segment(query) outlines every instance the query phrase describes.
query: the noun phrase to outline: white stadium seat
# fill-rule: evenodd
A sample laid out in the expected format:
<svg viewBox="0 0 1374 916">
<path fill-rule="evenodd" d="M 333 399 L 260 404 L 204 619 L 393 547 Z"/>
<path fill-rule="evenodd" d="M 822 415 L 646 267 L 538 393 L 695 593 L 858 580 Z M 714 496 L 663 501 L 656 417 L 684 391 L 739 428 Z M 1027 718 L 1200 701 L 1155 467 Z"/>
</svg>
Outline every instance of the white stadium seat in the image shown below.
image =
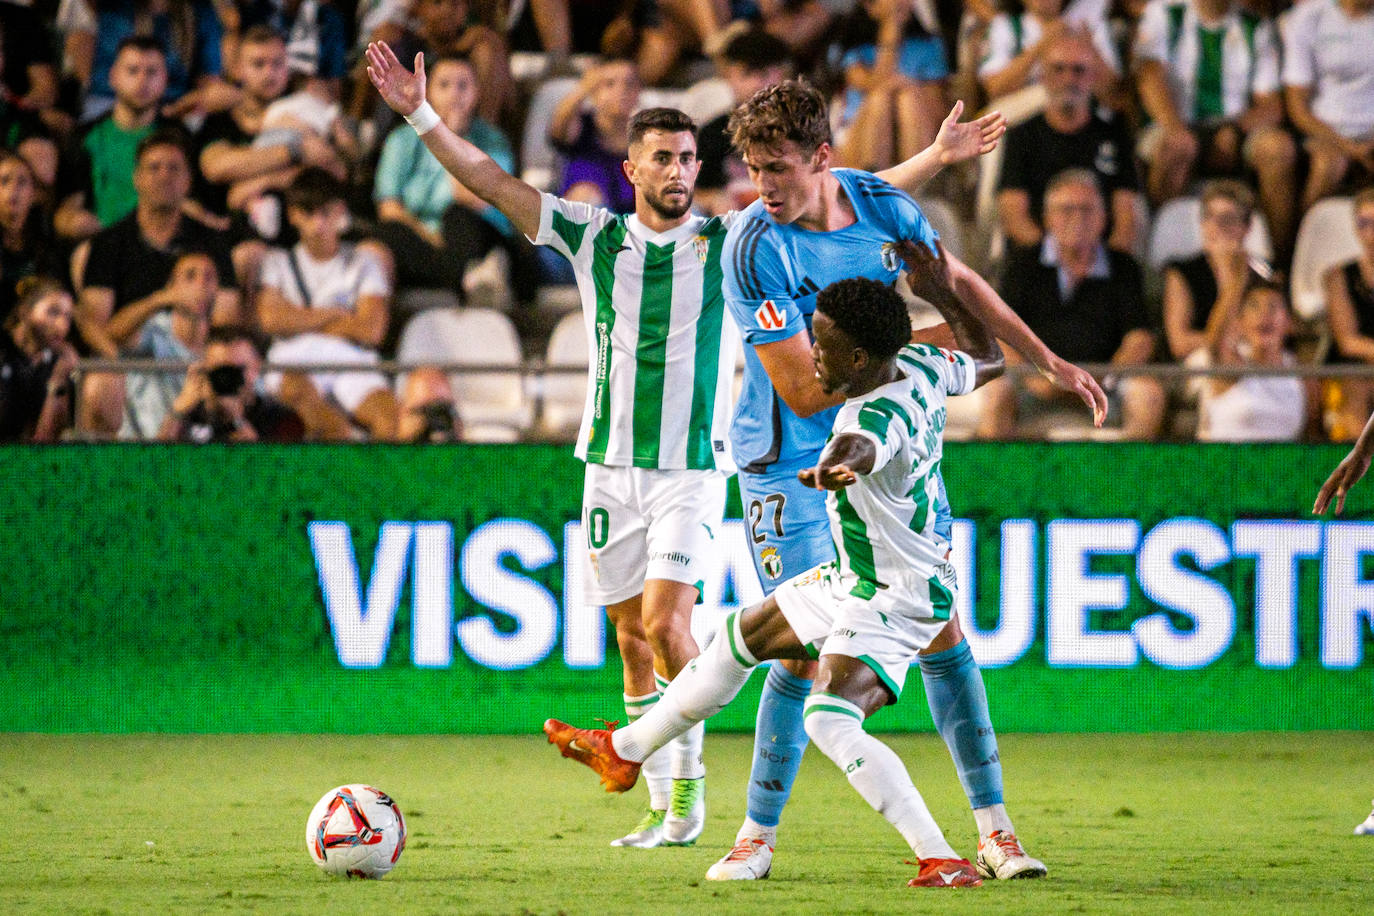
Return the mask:
<svg viewBox="0 0 1374 916">
<path fill-rule="evenodd" d="M 415 315 L 404 327 L 397 350 L 397 360 L 406 363 L 438 363 L 468 366 L 519 366 L 523 357 L 516 328 L 504 314 L 491 309 L 467 308 L 463 309 L 431 309 Z M 525 391 L 523 375 L 515 371 L 453 372 L 450 379 L 459 413 L 463 421 L 465 441 L 492 442 L 515 442 L 532 425 L 533 409 Z"/>
<path fill-rule="evenodd" d="M 1331 267 L 1358 257 L 1362 251 L 1355 233 L 1353 199 L 1349 197 L 1334 197 L 1318 201 L 1303 217 L 1296 240 L 1291 275 L 1291 302 L 1296 313 L 1303 318 L 1314 318 L 1325 313 L 1326 306 L 1322 280 L 1323 274 Z"/>
<path fill-rule="evenodd" d="M 587 383 L 585 372 L 588 361 L 587 331 L 584 314 L 580 310 L 563 315 L 550 336 L 546 357 L 546 366 L 551 369 L 560 368 L 581 368 L 583 372 L 546 372 L 543 379 L 543 403 L 541 423 L 544 434 L 552 438 L 570 438 L 578 432 L 584 409 Z"/>
</svg>

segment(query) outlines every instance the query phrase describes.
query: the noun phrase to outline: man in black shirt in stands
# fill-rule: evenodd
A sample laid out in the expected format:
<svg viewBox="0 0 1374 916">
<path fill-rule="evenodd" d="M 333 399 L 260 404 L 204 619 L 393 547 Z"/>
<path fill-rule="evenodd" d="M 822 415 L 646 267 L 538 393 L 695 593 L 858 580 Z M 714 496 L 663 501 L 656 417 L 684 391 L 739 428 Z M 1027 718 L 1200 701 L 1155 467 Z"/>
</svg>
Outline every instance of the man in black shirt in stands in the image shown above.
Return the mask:
<svg viewBox="0 0 1374 916">
<path fill-rule="evenodd" d="M 1107 212 L 1093 171 L 1076 168 L 1063 171 L 1050 180 L 1045 197 L 1046 234 L 1038 246 L 1013 249 L 1007 260 L 1001 290 L 1004 299 L 1051 350 L 1076 363 L 1110 363 L 1120 366 L 1140 365 L 1152 360 L 1156 342 L 1144 308 L 1141 269 L 1132 256 L 1109 248 L 1103 243 Z M 1165 403 L 1163 388 L 1156 378 L 1131 375 L 1114 384 L 1104 380 L 1113 414 L 1120 414 L 1120 438 L 1148 440 L 1159 435 Z M 979 434 L 992 439 L 1013 436 L 1020 409 L 1057 400 L 1059 394 L 1044 378 L 1026 377 L 1022 396 L 1005 377 L 989 384 Z"/>
</svg>

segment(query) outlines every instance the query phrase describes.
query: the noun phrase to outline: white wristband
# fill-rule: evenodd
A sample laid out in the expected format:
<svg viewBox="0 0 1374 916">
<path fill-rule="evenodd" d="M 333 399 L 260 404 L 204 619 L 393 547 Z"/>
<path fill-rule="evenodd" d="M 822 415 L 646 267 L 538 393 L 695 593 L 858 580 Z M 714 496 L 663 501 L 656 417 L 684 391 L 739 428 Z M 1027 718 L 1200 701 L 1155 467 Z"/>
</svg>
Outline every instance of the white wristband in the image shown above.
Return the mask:
<svg viewBox="0 0 1374 916">
<path fill-rule="evenodd" d="M 416 132 L 417 134 L 422 136 L 437 127 L 441 122 L 440 117 L 428 101 L 424 102 L 410 114 L 405 116 L 405 119 Z"/>
</svg>

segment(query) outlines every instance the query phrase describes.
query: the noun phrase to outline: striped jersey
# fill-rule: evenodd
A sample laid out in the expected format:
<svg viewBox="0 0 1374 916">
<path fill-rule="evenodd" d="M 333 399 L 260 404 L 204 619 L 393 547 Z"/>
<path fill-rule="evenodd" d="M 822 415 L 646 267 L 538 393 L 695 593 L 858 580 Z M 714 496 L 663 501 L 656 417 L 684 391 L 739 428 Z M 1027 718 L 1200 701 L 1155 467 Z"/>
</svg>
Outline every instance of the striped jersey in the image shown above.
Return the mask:
<svg viewBox="0 0 1374 916">
<path fill-rule="evenodd" d="M 842 404 L 835 420 L 833 435 L 852 433 L 867 437 L 878 450 L 873 469 L 848 487 L 827 493 L 827 514 L 842 573 L 881 588 L 910 580 L 911 575 L 927 580 L 944 561 L 949 548 L 947 538 L 937 531 L 937 503 L 944 489 L 940 474 L 947 396 L 972 392 L 976 376 L 973 358 L 964 353 L 914 343 L 903 348 L 896 357 L 900 378 Z"/>
<path fill-rule="evenodd" d="M 583 461 L 611 466 L 674 470 L 734 470 L 726 442 L 738 336 L 726 319 L 721 277 L 721 250 L 735 214 L 710 218 L 694 216 L 668 232 L 654 234 L 634 215 L 624 215 L 543 193 L 537 244 L 547 245 L 571 261 L 580 295 L 589 343 L 588 392 L 576 453 Z"/>
<path fill-rule="evenodd" d="M 1178 112 L 1187 124 L 1206 123 L 1237 117 L 1250 107 L 1254 95 L 1276 93 L 1280 88 L 1280 46 L 1273 22 L 1235 6 L 1214 26 L 1206 26 L 1200 21 L 1195 4 L 1189 0 L 1151 0 L 1141 15 L 1135 41 L 1135 61 L 1156 61 L 1163 67 Z"/>
</svg>

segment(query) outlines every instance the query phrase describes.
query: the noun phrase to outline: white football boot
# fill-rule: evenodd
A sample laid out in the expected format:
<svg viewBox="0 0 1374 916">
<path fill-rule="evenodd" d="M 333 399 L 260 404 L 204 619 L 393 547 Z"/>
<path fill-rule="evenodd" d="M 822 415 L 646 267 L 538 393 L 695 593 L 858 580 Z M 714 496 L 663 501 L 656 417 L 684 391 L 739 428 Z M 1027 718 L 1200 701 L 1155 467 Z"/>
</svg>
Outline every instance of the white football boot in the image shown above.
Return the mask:
<svg viewBox="0 0 1374 916">
<path fill-rule="evenodd" d="M 761 880 L 769 877 L 774 848 L 765 840 L 753 837 L 741 837 L 727 854 L 709 868 L 706 874 L 707 880 Z"/>
<path fill-rule="evenodd" d="M 1363 835 L 1374 836 L 1374 812 L 1373 810 L 1367 819 L 1354 828 L 1354 835 Z"/>
<path fill-rule="evenodd" d="M 995 831 L 988 836 L 980 837 L 977 856 L 977 870 L 984 878 L 1005 880 L 1044 877 L 1048 870 L 1044 863 L 1026 854 L 1015 835 L 1008 831 Z"/>
<path fill-rule="evenodd" d="M 692 846 L 703 831 L 705 819 L 705 777 L 693 779 L 674 779 L 668 812 L 663 824 L 663 834 L 662 841 L 664 845 L 683 846 Z"/>
<path fill-rule="evenodd" d="M 655 848 L 661 844 L 663 836 L 663 826 L 666 815 L 666 811 L 648 808 L 640 821 L 630 833 L 610 842 L 611 847 Z"/>
</svg>

